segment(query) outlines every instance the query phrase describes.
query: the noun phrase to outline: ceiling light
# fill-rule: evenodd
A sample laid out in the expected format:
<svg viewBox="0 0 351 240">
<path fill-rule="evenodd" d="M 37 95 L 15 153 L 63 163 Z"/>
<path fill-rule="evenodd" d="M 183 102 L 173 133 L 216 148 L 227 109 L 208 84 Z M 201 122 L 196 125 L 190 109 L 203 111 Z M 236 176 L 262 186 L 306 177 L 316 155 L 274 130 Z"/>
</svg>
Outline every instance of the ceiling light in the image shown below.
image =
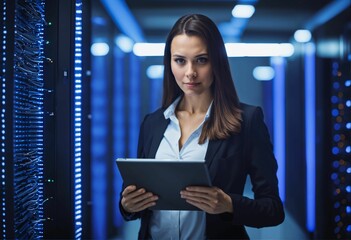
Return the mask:
<svg viewBox="0 0 351 240">
<path fill-rule="evenodd" d="M 291 57 L 294 53 L 294 46 L 289 43 L 226 43 L 225 46 L 227 53 L 228 57 L 272 57 L 276 56 L 281 57 Z M 163 56 L 164 52 L 165 44 L 163 43 L 134 43 L 133 51 L 136 56 Z"/>
<path fill-rule="evenodd" d="M 164 43 L 135 43 L 133 49 L 134 54 L 137 56 L 162 56 L 164 55 L 164 51 L 165 45 Z"/>
<path fill-rule="evenodd" d="M 130 53 L 133 49 L 133 44 L 134 44 L 132 40 L 128 37 L 124 35 L 120 35 L 115 38 L 115 43 L 123 52 L 127 53 Z"/>
<path fill-rule="evenodd" d="M 253 75 L 256 80 L 263 81 L 268 81 L 273 79 L 275 75 L 275 72 L 273 68 L 269 66 L 257 66 L 259 67 L 255 67 L 253 71 Z"/>
<path fill-rule="evenodd" d="M 294 52 L 294 48 L 292 44 L 288 43 L 226 43 L 225 45 L 228 57 L 272 57 L 277 56 L 284 57 L 288 57 L 292 56 Z"/>
<path fill-rule="evenodd" d="M 250 5 L 241 5 L 239 4 L 234 7 L 232 11 L 232 16 L 236 18 L 249 18 L 254 14 L 255 10 L 254 6 Z"/>
<path fill-rule="evenodd" d="M 296 31 L 295 31 L 294 35 L 294 39 L 298 42 L 303 43 L 309 42 L 311 40 L 312 36 L 310 31 L 309 30 L 301 29 Z"/>
<path fill-rule="evenodd" d="M 104 56 L 108 54 L 109 50 L 109 45 L 107 43 L 101 42 L 97 42 L 99 43 L 93 43 L 90 50 L 91 50 L 92 55 L 95 56 Z"/>
<path fill-rule="evenodd" d="M 151 79 L 159 79 L 163 77 L 164 70 L 164 66 L 162 65 L 152 65 L 148 67 L 146 71 L 147 76 Z"/>
</svg>

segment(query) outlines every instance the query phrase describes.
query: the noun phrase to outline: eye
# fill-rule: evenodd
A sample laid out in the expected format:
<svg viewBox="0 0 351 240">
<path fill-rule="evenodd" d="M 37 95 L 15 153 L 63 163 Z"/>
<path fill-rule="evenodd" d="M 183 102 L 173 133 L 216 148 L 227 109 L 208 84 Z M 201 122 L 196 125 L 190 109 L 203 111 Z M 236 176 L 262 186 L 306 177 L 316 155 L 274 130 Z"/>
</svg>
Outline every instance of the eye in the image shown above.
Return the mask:
<svg viewBox="0 0 351 240">
<path fill-rule="evenodd" d="M 182 58 L 175 58 L 174 60 L 177 64 L 181 65 L 185 64 L 185 60 Z"/>
<path fill-rule="evenodd" d="M 202 64 L 206 64 L 208 62 L 208 58 L 206 57 L 199 57 L 198 59 L 197 57 L 197 61 L 196 59 L 197 63 Z"/>
</svg>

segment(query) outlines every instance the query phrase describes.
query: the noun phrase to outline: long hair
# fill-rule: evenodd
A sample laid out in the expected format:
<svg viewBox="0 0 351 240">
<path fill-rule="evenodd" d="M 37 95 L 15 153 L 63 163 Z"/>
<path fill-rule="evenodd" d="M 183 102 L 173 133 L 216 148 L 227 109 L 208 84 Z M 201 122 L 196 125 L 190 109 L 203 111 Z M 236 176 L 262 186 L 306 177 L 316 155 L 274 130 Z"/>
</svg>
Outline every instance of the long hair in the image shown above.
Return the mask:
<svg viewBox="0 0 351 240">
<path fill-rule="evenodd" d="M 210 62 L 212 67 L 213 81 L 211 88 L 214 97 L 210 117 L 204 124 L 202 133 L 199 139 L 200 144 L 204 143 L 207 138 L 210 140 L 221 139 L 226 139 L 231 135 L 240 132 L 242 119 L 238 96 L 232 79 L 227 55 L 222 37 L 217 27 L 213 21 L 204 15 L 196 14 L 182 16 L 175 24 L 168 35 L 166 42 L 164 56 L 164 80 L 162 106 L 165 109 L 179 96 L 183 93 L 177 84 L 174 76 L 171 70 L 171 43 L 175 36 L 183 34 L 190 36 L 199 36 L 206 44 Z"/>
</svg>

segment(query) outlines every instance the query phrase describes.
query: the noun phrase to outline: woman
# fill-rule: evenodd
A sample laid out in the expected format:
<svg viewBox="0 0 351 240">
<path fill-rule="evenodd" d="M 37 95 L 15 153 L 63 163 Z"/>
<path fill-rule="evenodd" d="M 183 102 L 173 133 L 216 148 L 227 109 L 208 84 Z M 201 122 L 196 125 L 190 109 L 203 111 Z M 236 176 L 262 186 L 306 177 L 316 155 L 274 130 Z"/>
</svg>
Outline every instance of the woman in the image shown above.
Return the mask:
<svg viewBox="0 0 351 240">
<path fill-rule="evenodd" d="M 138 149 L 138 158 L 177 158 L 182 160 L 205 159 L 214 187 L 190 186 L 181 192 L 179 196 L 203 211 L 153 211 L 148 208 L 157 204 L 158 197 L 144 189 L 138 189 L 134 186 L 126 186 L 121 195 L 120 210 L 126 220 L 141 218 L 141 227 L 139 233 L 140 239 L 200 239 L 249 238 L 243 226 L 260 227 L 279 225 L 284 219 L 284 211 L 278 192 L 278 182 L 276 177 L 277 165 L 272 149 L 269 134 L 263 120 L 261 108 L 240 103 L 233 82 L 223 40 L 215 24 L 206 16 L 194 14 L 181 17 L 174 25 L 166 41 L 164 60 L 164 88 L 162 108 L 146 116 L 141 126 Z M 242 196 L 247 175 L 251 178 L 255 199 Z"/>
</svg>

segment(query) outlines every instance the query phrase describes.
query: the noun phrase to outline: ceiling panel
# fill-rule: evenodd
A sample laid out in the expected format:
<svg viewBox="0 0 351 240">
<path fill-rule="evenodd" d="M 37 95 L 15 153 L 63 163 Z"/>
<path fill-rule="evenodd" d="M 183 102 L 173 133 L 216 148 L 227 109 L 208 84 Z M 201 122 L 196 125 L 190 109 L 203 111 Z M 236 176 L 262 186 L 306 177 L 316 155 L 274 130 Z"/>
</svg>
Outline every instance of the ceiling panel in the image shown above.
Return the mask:
<svg viewBox="0 0 351 240">
<path fill-rule="evenodd" d="M 226 24 L 230 24 L 232 20 L 231 9 L 240 1 L 226 0 L 153 0 L 126 0 L 127 4 L 140 26 L 148 42 L 163 41 L 171 27 L 180 16 L 190 13 L 200 13 L 209 16 L 217 25 Z M 288 41 L 288 39 L 295 30 L 304 26 L 305 22 L 312 18 L 319 10 L 332 1 L 328 0 L 309 1 L 305 0 L 284 1 L 282 0 L 260 0 L 255 4 L 256 10 L 252 18 L 246 24 L 238 41 L 245 39 L 245 41 L 255 41 L 259 40 L 268 41 Z M 235 23 L 229 26 L 235 28 Z M 248 0 L 252 2 L 256 1 Z"/>
</svg>

